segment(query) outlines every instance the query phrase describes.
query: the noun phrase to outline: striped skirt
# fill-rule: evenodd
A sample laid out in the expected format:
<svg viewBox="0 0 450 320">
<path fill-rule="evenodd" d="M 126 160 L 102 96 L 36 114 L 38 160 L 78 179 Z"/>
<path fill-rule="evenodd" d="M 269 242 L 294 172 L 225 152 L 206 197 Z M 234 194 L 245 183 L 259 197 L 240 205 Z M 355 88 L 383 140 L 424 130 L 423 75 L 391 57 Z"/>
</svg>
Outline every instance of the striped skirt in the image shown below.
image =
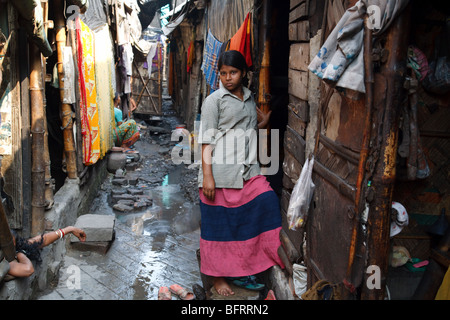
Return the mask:
<svg viewBox="0 0 450 320">
<path fill-rule="evenodd" d="M 201 273 L 216 277 L 237 277 L 253 275 L 262 272 L 275 265 L 284 266 L 277 253 L 280 244 L 281 217 L 278 198 L 263 175 L 259 175 L 245 182 L 243 189 L 216 189 L 214 202 L 209 200 L 203 195 L 200 187 L 201 229 L 200 249 Z"/>
</svg>

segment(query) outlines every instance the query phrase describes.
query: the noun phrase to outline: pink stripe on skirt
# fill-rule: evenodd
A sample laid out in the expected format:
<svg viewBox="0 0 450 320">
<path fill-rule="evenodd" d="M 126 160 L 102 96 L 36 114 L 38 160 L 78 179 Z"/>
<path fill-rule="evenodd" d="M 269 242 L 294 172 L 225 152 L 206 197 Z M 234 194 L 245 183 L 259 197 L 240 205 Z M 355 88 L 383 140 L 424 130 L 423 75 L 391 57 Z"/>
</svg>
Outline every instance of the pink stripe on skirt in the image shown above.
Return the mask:
<svg viewBox="0 0 450 320">
<path fill-rule="evenodd" d="M 217 277 L 237 277 L 253 275 L 264 271 L 273 266 L 278 265 L 284 269 L 284 265 L 278 255 L 278 249 L 281 244 L 279 234 L 281 230 L 281 226 L 271 230 L 261 233 L 254 237 L 244 241 L 212 241 L 200 239 L 201 272 L 206 275 Z M 208 200 L 203 194 L 200 187 L 200 200 L 205 205 L 215 207 L 236 208 L 247 204 L 265 192 L 273 192 L 271 187 L 265 176 L 259 175 L 244 182 L 244 187 L 241 189 L 236 189 L 216 188 L 214 201 Z M 263 223 L 261 220 L 254 223 Z M 279 211 L 273 214 L 280 214 Z"/>
<path fill-rule="evenodd" d="M 216 188 L 215 191 L 215 197 L 214 201 L 209 200 L 204 196 L 202 192 L 202 188 L 199 189 L 200 193 L 200 200 L 205 204 L 212 206 L 221 206 L 229 208 L 238 207 L 243 205 L 249 202 L 261 194 L 268 191 L 273 191 L 270 185 L 265 176 L 259 175 L 252 178 L 247 181 L 244 181 L 244 185 L 242 189 Z"/>
<path fill-rule="evenodd" d="M 277 253 L 278 248 L 281 244 L 279 240 L 280 227 L 276 229 L 263 233 L 252 239 L 245 241 L 222 242 L 208 241 L 200 239 L 200 245 L 201 271 L 203 274 L 215 277 L 237 277 L 253 275 L 264 271 L 273 266 L 278 265 L 284 269 L 284 265 Z"/>
</svg>

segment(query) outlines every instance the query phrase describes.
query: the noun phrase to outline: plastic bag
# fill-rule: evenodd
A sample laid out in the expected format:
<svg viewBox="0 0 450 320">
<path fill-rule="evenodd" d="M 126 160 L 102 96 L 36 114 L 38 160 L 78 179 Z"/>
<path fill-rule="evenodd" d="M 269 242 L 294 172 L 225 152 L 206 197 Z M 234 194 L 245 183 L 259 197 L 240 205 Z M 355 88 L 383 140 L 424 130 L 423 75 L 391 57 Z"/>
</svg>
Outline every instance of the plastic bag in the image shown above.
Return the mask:
<svg viewBox="0 0 450 320">
<path fill-rule="evenodd" d="M 314 157 L 306 160 L 299 178 L 296 183 L 292 192 L 287 213 L 287 217 L 289 225 L 289 230 L 295 230 L 304 226 L 312 197 L 314 191 L 315 185 L 312 180 L 312 171 L 314 164 Z"/>
<path fill-rule="evenodd" d="M 299 298 L 307 291 L 307 267 L 302 264 L 293 264 L 293 278 L 295 293 Z"/>
</svg>

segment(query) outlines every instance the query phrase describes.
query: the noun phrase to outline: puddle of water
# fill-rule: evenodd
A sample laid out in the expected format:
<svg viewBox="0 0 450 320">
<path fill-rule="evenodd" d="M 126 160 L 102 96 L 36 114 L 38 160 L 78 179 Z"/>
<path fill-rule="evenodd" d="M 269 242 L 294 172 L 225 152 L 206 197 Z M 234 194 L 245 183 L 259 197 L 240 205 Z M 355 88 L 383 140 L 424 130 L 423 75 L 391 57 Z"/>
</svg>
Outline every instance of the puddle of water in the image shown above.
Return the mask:
<svg viewBox="0 0 450 320">
<path fill-rule="evenodd" d="M 147 252 L 143 255 L 139 273 L 137 276 L 133 285 L 134 293 L 134 299 L 157 299 L 158 290 L 159 286 L 167 285 L 167 277 L 172 278 L 171 273 L 172 266 L 176 266 L 183 265 L 184 259 L 170 253 L 175 249 L 180 248 L 183 244 L 185 240 L 176 236 L 196 231 L 199 227 L 200 217 L 200 209 L 198 205 L 194 205 L 186 200 L 182 193 L 180 186 L 182 175 L 182 170 L 176 169 L 165 177 L 161 185 L 152 189 L 153 201 L 153 206 L 147 210 L 144 214 L 138 214 L 133 217 L 136 232 L 151 239 L 151 251 Z M 197 271 L 191 275 L 186 274 L 183 276 L 186 283 L 197 281 L 198 274 Z"/>
<path fill-rule="evenodd" d="M 199 228 L 200 218 L 200 210 L 198 205 L 194 205 L 185 199 L 180 187 L 182 175 L 182 167 L 176 167 L 172 172 L 165 176 L 161 185 L 152 189 L 153 205 L 140 212 L 123 214 L 115 213 L 117 219 L 131 228 L 136 235 L 142 235 L 152 237 L 157 250 L 161 250 L 164 246 L 165 239 L 167 235 L 179 235 L 195 231 Z"/>
</svg>

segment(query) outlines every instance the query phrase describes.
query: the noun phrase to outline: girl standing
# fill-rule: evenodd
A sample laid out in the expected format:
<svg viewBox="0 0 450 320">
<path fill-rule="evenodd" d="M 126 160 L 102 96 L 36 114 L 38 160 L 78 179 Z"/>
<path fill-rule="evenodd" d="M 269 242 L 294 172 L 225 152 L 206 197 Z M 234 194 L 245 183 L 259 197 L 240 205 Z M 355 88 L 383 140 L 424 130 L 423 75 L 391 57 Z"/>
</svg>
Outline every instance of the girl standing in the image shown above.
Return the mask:
<svg viewBox="0 0 450 320">
<path fill-rule="evenodd" d="M 257 159 L 257 129 L 262 128 L 267 124 L 270 114 L 265 115 L 257 108 L 250 90 L 242 84 L 248 70 L 245 59 L 239 51 L 226 51 L 220 57 L 218 63 L 221 85 L 219 89 L 206 98 L 202 107 L 199 142 L 202 146 L 202 163 L 199 173 L 200 203 L 201 211 L 201 235 L 200 244 L 201 272 L 213 277 L 213 284 L 218 294 L 226 296 L 234 294 L 227 281 L 230 276 L 234 283 L 250 289 L 260 289 L 252 276 L 276 265 L 284 266 L 277 253 L 280 244 L 279 233 L 281 229 L 281 217 L 278 198 L 261 172 Z"/>
</svg>

